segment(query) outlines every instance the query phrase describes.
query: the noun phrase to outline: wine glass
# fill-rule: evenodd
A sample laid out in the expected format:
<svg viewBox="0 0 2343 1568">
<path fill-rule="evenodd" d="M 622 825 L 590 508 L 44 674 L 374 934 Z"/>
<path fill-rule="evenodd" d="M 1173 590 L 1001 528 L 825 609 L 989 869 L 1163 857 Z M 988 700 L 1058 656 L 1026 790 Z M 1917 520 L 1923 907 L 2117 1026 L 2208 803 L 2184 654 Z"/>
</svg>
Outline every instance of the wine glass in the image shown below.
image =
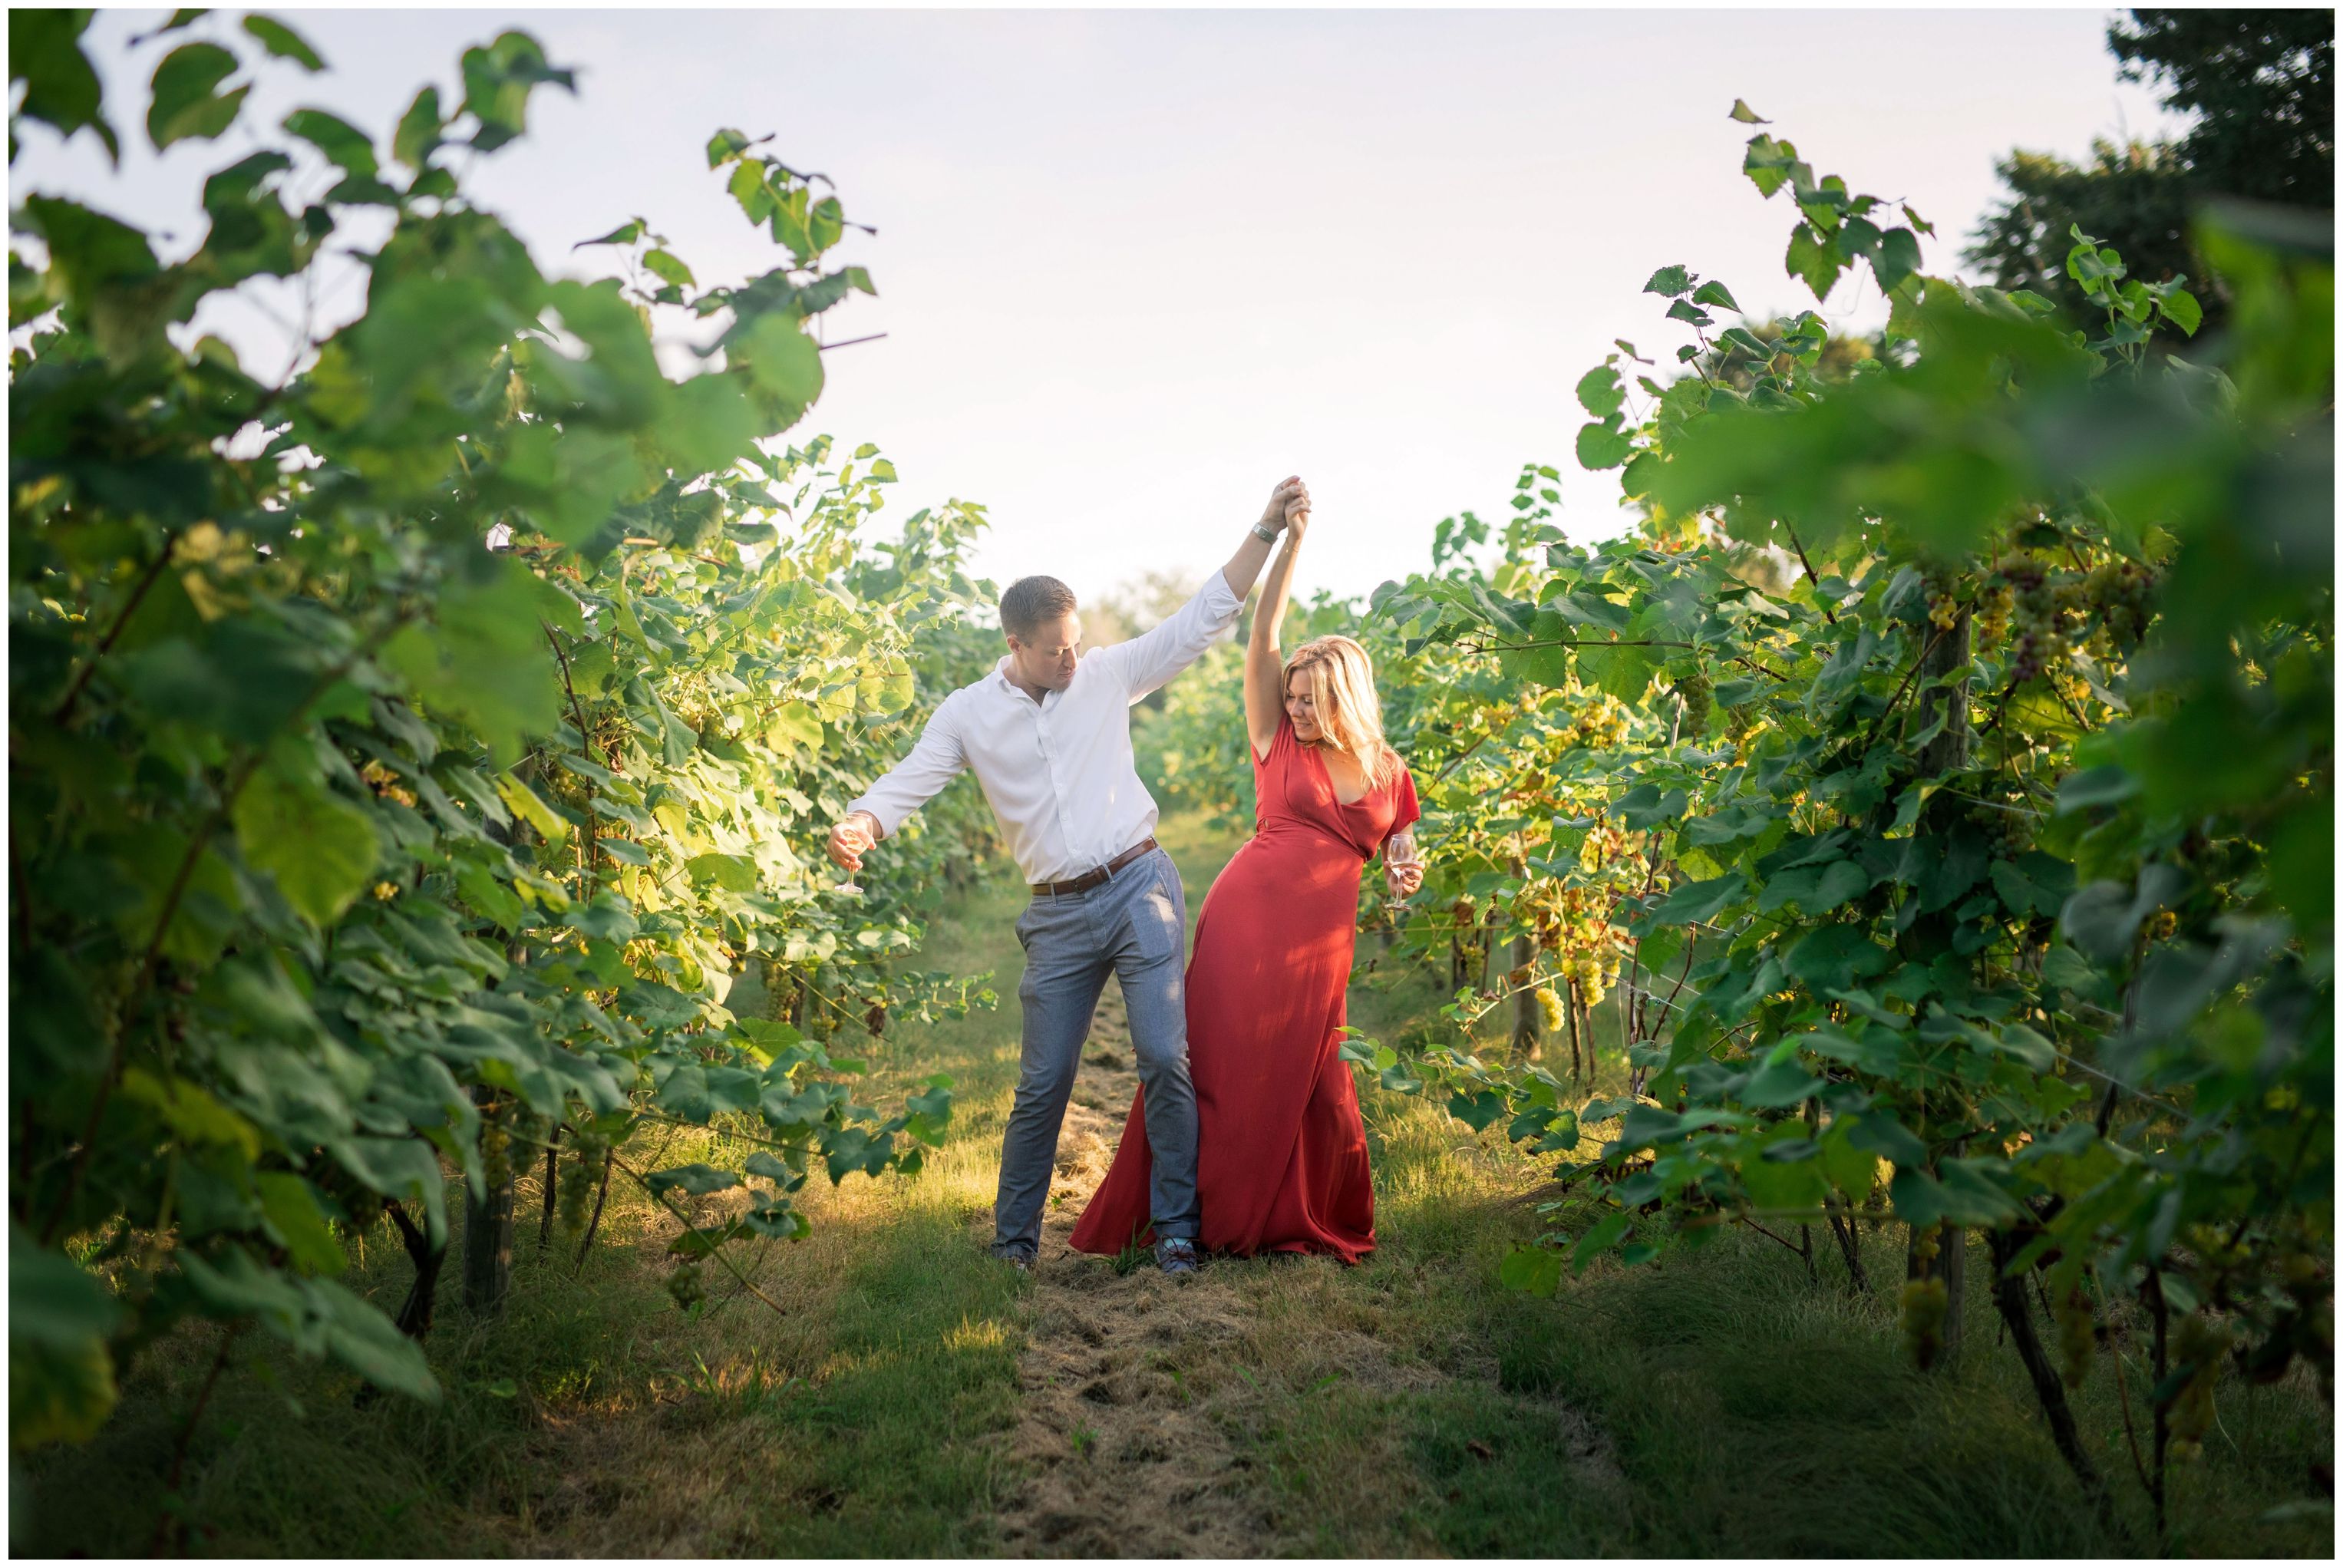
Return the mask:
<svg viewBox="0 0 2343 1568">
<path fill-rule="evenodd" d="M 858 865 L 847 869 L 843 879 L 833 885 L 833 891 L 847 897 L 860 897 L 865 890 L 856 880 L 855 876 L 858 871 L 860 850 L 857 850 L 855 857 Z M 870 846 L 865 843 L 860 849 L 866 849 Z"/>
</svg>

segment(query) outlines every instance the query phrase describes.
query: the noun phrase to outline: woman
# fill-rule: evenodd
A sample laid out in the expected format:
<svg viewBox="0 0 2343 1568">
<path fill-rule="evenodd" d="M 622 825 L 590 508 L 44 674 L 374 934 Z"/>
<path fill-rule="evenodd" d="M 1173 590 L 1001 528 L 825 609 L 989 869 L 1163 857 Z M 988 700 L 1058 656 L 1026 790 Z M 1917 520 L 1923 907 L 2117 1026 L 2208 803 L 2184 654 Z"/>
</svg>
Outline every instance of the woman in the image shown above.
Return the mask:
<svg viewBox="0 0 2343 1568">
<path fill-rule="evenodd" d="M 1383 739 L 1370 661 L 1357 643 L 1341 636 L 1314 638 L 1281 665 L 1278 632 L 1309 514 L 1300 512 L 1269 572 L 1246 651 L 1244 697 L 1258 793 L 1256 835 L 1242 847 L 1213 884 L 1201 914 L 1184 994 L 1191 1066 L 1199 1115 L 1198 1182 L 1203 1246 L 1233 1253 L 1325 1251 L 1352 1263 L 1373 1248 L 1373 1200 L 1364 1131 L 1350 1071 L 1339 1055 L 1363 866 L 1381 850 L 1393 895 L 1412 895 L 1423 878 L 1411 828 L 1419 814 L 1412 776 Z M 1150 1156 L 1141 1101 L 1134 1101 L 1113 1164 L 1071 1234 L 1075 1250 L 1111 1255 L 1149 1238 Z"/>
</svg>

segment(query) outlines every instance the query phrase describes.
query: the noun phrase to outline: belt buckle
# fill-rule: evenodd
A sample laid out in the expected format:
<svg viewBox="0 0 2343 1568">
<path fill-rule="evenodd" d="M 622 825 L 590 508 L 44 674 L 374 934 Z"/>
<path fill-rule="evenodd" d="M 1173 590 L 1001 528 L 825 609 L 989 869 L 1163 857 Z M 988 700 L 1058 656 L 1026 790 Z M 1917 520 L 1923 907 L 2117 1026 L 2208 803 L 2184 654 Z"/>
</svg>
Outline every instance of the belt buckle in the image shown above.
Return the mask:
<svg viewBox="0 0 2343 1568">
<path fill-rule="evenodd" d="M 1035 891 L 1051 897 L 1071 896 L 1111 881 L 1119 868 L 1133 862 L 1151 847 L 1150 841 L 1143 841 L 1121 853 L 1111 860 L 1073 879 L 1035 885 Z"/>
</svg>

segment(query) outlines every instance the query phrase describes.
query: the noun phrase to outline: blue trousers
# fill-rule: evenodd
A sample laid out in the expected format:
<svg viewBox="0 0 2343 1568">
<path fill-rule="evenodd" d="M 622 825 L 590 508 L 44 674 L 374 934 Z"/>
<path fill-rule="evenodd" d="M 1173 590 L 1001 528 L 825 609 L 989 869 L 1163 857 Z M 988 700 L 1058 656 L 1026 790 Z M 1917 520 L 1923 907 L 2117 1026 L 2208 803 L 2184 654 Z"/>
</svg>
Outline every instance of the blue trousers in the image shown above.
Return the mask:
<svg viewBox="0 0 2343 1568">
<path fill-rule="evenodd" d="M 1099 997 L 1111 971 L 1121 985 L 1144 1097 L 1146 1131 L 1152 1158 L 1151 1211 L 1157 1236 L 1194 1238 L 1200 1233 L 1195 1178 L 1198 1121 L 1188 1061 L 1184 1009 L 1186 905 L 1179 874 L 1169 856 L 1159 849 L 1121 869 L 1105 883 L 1076 894 L 1036 896 L 1015 926 L 1027 960 L 1020 991 L 1022 1011 L 1021 1069 L 1005 1135 L 997 1201 L 995 1253 L 1035 1256 L 1063 1117 Z"/>
</svg>

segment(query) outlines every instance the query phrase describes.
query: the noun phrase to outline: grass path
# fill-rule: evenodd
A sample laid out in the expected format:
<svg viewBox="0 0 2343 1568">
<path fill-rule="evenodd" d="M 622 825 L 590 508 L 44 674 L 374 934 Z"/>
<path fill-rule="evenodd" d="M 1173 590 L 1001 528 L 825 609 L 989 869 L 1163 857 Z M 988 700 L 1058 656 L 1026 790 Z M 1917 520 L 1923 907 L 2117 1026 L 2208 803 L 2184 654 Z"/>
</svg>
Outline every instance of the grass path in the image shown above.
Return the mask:
<svg viewBox="0 0 2343 1568">
<path fill-rule="evenodd" d="M 1244 1504 L 1236 1452 L 1211 1402 L 1190 1393 L 1189 1371 L 1221 1355 L 1242 1331 L 1242 1305 L 1219 1273 L 1172 1282 L 1148 1264 L 1130 1268 L 1073 1253 L 1066 1246 L 1075 1218 L 1106 1171 L 1138 1081 L 1120 993 L 1111 985 L 1099 1010 L 1061 1140 L 1018 1373 L 1023 1402 L 1009 1450 L 1032 1477 L 1004 1500 L 999 1514 L 1002 1551 L 1015 1555 L 1228 1556 L 1254 1550 L 1267 1523 Z M 974 1241 L 990 1240 L 989 1223 L 980 1218 Z"/>
<path fill-rule="evenodd" d="M 143 1554 L 166 1507 L 186 1521 L 188 1551 L 229 1555 L 2102 1555 L 2145 1544 L 2106 1362 L 2078 1399 L 2078 1419 L 2131 1516 L 2131 1541 L 2103 1538 L 2050 1446 L 1977 1291 L 1957 1373 L 1922 1378 L 1900 1356 L 1888 1291 L 1860 1300 L 1769 1242 L 1733 1234 L 1630 1271 L 1604 1262 L 1542 1301 L 1497 1285 L 1504 1253 L 1555 1221 L 1534 1211 L 1548 1172 L 1423 1101 L 1369 1089 L 1363 1097 L 1377 1187 L 1378 1251 L 1355 1270 L 1325 1260 L 1216 1261 L 1187 1282 L 1064 1251 L 1063 1238 L 1110 1159 L 1135 1081 L 1111 985 L 1069 1110 L 1038 1275 L 1022 1277 L 984 1255 L 1001 1133 L 1017 1070 L 1015 917 L 1024 893 L 1005 870 L 932 921 L 921 967 L 993 972 L 1001 1010 L 889 1034 L 870 1053 L 882 1098 L 939 1068 L 955 1075 L 957 1108 L 946 1143 L 920 1173 L 810 1191 L 813 1236 L 744 1256 L 777 1315 L 709 1270 L 710 1303 L 688 1316 L 663 1292 L 673 1218 L 618 1187 L 590 1258 L 536 1244 L 537 1176 L 523 1179 L 512 1305 L 499 1320 L 469 1320 L 449 1270 L 430 1347 L 446 1400 L 353 1408 L 354 1379 L 243 1336 L 201 1421 L 186 1420 L 221 1339 L 211 1327 L 177 1333 L 140 1358 L 115 1420 L 90 1446 L 21 1459 L 14 1473 L 11 1545 L 23 1554 Z M 2176 1551 L 2244 1555 L 2331 1555 L 2331 1416 L 2306 1376 L 2272 1389 L 2227 1388 L 2206 1462 L 2176 1477 Z M 1353 990 L 1353 1022 L 1402 1042 L 1437 1021 L 1424 976 L 1373 974 Z M 1192 911 L 1238 840 L 1174 819 L 1161 831 L 1188 880 Z M 406 1261 L 379 1230 L 358 1247 L 347 1282 L 394 1308 L 407 1285 Z M 689 1131 L 629 1151 L 639 1169 L 728 1155 L 722 1135 Z M 1900 1273 L 1893 1234 L 1872 1241 L 1875 1279 Z M 161 1483 L 184 1432 L 188 1445 L 178 1501 Z"/>
<path fill-rule="evenodd" d="M 1283 1483 L 1310 1475 L 1301 1463 L 1262 1463 L 1262 1437 L 1280 1438 L 1309 1403 L 1365 1400 L 1381 1406 L 1400 1394 L 1453 1399 L 1455 1379 L 1420 1357 L 1397 1362 L 1369 1323 L 1326 1322 L 1299 1343 L 1287 1334 L 1292 1311 L 1335 1305 L 1332 1262 L 1293 1258 L 1212 1263 L 1192 1279 L 1169 1280 L 1144 1256 L 1111 1261 L 1072 1252 L 1065 1244 L 1076 1218 L 1110 1164 L 1137 1082 L 1121 999 L 1111 985 L 1100 1010 L 1061 1139 L 1019 1375 L 1024 1401 L 1011 1452 L 1033 1475 L 1002 1504 L 1001 1548 L 1018 1555 L 1238 1556 L 1348 1545 L 1326 1534 Z M 1586 1483 L 1614 1480 L 1599 1439 L 1569 1411 L 1548 1412 Z M 1379 1546 L 1439 1546 L 1404 1530 Z"/>
</svg>

